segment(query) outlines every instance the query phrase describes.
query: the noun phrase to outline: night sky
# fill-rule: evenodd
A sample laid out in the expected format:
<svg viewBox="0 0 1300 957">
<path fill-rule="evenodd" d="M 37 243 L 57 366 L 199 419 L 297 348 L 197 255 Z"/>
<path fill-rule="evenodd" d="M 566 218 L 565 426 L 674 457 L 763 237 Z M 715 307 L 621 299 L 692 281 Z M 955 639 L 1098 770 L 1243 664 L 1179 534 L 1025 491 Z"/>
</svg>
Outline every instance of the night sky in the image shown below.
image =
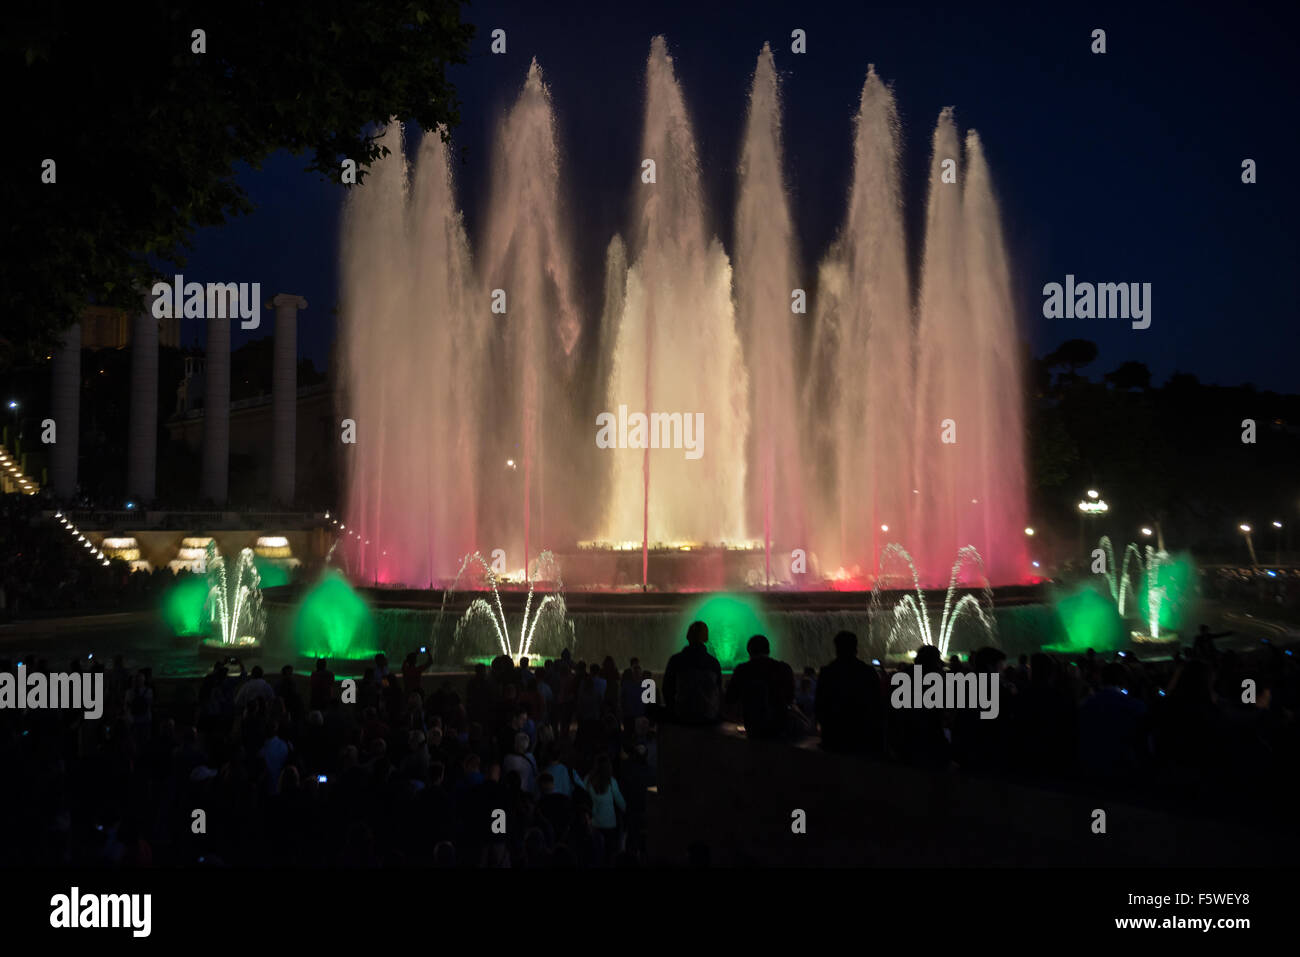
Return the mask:
<svg viewBox="0 0 1300 957">
<path fill-rule="evenodd" d="M 1295 392 L 1300 345 L 1296 285 L 1296 70 L 1290 17 L 1276 9 L 1234 4 L 1206 12 L 1169 8 L 1154 13 L 1058 4 L 986 13 L 964 8 L 832 9 L 805 3 L 563 4 L 481 2 L 465 8 L 464 17 L 478 27 L 469 63 L 451 70 L 462 102 L 462 124 L 452 135 L 466 159 L 456 172 L 472 242 L 481 244 L 492 134 L 536 55 L 551 88 L 563 150 L 560 173 L 590 322 L 600 300 L 604 249 L 614 232 L 626 229 L 639 170 L 644 66 L 652 35 L 665 34 L 694 121 L 714 228 L 730 252 L 737 163 L 751 74 L 762 42 L 771 41 L 783 80 L 786 167 L 806 284 L 840 225 L 851 172 L 851 122 L 869 62 L 893 85 L 903 126 L 905 207 L 913 258 L 919 253 L 931 132 L 941 107 L 955 105 L 959 129 L 979 129 L 999 192 L 1024 333 L 1037 356 L 1076 336 L 1094 340 L 1102 352 L 1089 371 L 1094 377 L 1131 358 L 1147 363 L 1158 385 L 1173 371 L 1191 372 L 1206 382 Z M 186 276 L 197 281 L 261 281 L 264 300 L 277 292 L 301 293 L 311 306 L 300 318 L 300 349 L 323 370 L 334 334 L 341 187 L 304 170 L 306 159 L 283 154 L 239 177 L 258 208 L 255 214 L 197 233 Z M 1049 320 L 1042 317 L 1042 286 L 1070 273 L 1083 282 L 1152 282 L 1153 324 L 1140 332 L 1122 320 Z M 499 26 L 508 32 L 508 54 L 489 54 L 490 32 Z M 806 30 L 808 53 L 790 53 L 790 32 Z M 1092 29 L 1106 29 L 1107 53 L 1090 53 Z M 1245 157 L 1257 161 L 1257 184 L 1240 182 Z M 235 333 L 235 345 L 271 332 L 269 315 L 260 331 Z M 200 344 L 203 324 L 186 324 L 187 343 Z"/>
</svg>

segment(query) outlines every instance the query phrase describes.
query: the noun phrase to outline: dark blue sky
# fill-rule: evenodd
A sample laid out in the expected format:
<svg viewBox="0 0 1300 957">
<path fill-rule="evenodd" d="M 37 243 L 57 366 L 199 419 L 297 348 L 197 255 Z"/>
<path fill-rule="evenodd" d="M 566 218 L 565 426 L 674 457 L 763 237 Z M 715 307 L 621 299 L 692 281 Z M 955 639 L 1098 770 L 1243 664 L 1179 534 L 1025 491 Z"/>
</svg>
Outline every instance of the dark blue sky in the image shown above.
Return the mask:
<svg viewBox="0 0 1300 957">
<path fill-rule="evenodd" d="M 557 111 L 564 192 L 584 285 L 582 301 L 595 308 L 604 247 L 626 225 L 639 164 L 643 69 L 651 36 L 666 34 L 694 121 L 714 226 L 729 250 L 735 175 L 750 76 L 761 44 L 771 41 L 783 79 L 787 173 L 807 281 L 841 222 L 851 168 L 850 125 L 868 63 L 894 86 L 904 130 L 904 190 L 914 256 L 923 217 L 929 140 L 939 109 L 954 104 L 960 128 L 980 130 L 1000 196 L 1023 329 L 1038 355 L 1073 337 L 1091 338 L 1102 348 L 1094 376 L 1132 358 L 1149 364 L 1158 383 L 1178 369 L 1210 382 L 1297 392 L 1300 332 L 1297 320 L 1296 85 L 1293 14 L 1237 3 L 1206 11 L 1168 7 L 1154 12 L 1054 4 L 989 12 L 916 6 L 885 9 L 794 3 L 476 3 L 464 11 L 478 29 L 470 62 L 452 71 L 464 108 L 453 141 L 468 152 L 457 174 L 472 239 L 485 210 L 491 136 L 501 113 L 517 93 L 533 55 L 542 63 Z M 323 369 L 334 329 L 340 187 L 304 171 L 305 159 L 282 155 L 240 177 L 258 208 L 255 214 L 197 234 L 187 273 L 198 281 L 261 281 L 265 299 L 280 291 L 305 295 L 311 306 L 300 318 L 300 349 Z M 1152 282 L 1153 325 L 1137 332 L 1122 320 L 1044 320 L 1042 286 L 1070 272 L 1081 280 Z M 507 30 L 508 54 L 489 55 L 489 34 L 496 26 Z M 798 26 L 808 33 L 808 53 L 790 53 L 790 32 Z M 1090 53 L 1092 29 L 1106 29 L 1108 53 Z M 1258 162 L 1258 183 L 1241 184 L 1242 159 Z M 270 331 L 269 316 L 258 333 L 235 332 L 237 344 Z"/>
</svg>

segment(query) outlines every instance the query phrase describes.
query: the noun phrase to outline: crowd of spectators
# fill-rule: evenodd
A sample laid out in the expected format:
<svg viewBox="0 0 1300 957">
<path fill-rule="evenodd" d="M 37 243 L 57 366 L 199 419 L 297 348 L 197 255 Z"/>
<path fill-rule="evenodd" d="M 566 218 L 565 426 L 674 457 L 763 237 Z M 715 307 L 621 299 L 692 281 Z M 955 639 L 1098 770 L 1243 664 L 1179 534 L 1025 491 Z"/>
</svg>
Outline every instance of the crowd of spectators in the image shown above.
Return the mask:
<svg viewBox="0 0 1300 957">
<path fill-rule="evenodd" d="M 107 704 L 103 719 L 92 722 L 73 712 L 0 710 L 0 804 L 18 826 L 5 851 L 9 863 L 47 865 L 265 865 L 602 867 L 654 862 L 647 834 L 647 797 L 661 759 L 658 732 L 665 722 L 705 726 L 735 721 L 746 735 L 946 773 L 1011 776 L 1050 786 L 1085 786 L 1146 795 L 1190 811 L 1240 812 L 1240 805 L 1289 786 L 1297 762 L 1297 672 L 1290 651 L 1266 644 L 1249 656 L 1218 652 L 1208 631 L 1170 663 L 1088 654 L 1071 660 L 1041 653 L 1011 663 L 994 647 L 944 663 L 931 645 L 897 668 L 988 672 L 999 683 L 999 719 L 981 720 L 978 712 L 890 708 L 891 671 L 861 660 L 853 634 L 837 635 L 835 660 L 799 675 L 774 657 L 763 635 L 749 640 L 749 659 L 726 678 L 707 646 L 707 627 L 697 622 L 659 680 L 634 660 L 621 671 L 612 659 L 576 663 L 568 652 L 544 663 L 500 657 L 469 675 L 429 675 L 431 661 L 411 652 L 396 669 L 380 654 L 356 681 L 339 681 L 321 660 L 311 675 L 267 675 L 229 658 L 201 680 L 155 682 L 149 668 L 130 670 L 119 656 L 104 672 Z M 73 660 L 68 670 L 101 670 L 102 664 Z"/>
<path fill-rule="evenodd" d="M 1271 567 L 1233 566 L 1221 566 L 1200 571 L 1200 590 L 1203 597 L 1234 603 L 1257 603 L 1293 613 L 1300 613 L 1300 568 L 1280 566 Z"/>
</svg>

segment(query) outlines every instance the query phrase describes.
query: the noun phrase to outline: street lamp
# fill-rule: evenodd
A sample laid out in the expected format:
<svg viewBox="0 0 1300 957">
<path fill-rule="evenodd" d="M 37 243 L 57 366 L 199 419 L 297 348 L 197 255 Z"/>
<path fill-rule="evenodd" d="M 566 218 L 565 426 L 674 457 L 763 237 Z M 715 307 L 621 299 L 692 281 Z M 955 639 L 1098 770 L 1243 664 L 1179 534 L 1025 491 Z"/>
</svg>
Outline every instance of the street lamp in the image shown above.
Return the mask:
<svg viewBox="0 0 1300 957">
<path fill-rule="evenodd" d="M 1077 503 L 1077 510 L 1080 516 L 1079 529 L 1079 547 L 1081 552 L 1086 551 L 1085 534 L 1085 518 L 1094 517 L 1106 513 L 1109 509 L 1109 505 L 1105 500 L 1100 498 L 1100 493 L 1094 489 L 1087 489 L 1086 497 Z"/>
<path fill-rule="evenodd" d="M 1151 537 L 1153 533 L 1153 529 L 1144 525 L 1140 530 L 1141 534 L 1145 537 Z"/>
<path fill-rule="evenodd" d="M 1244 535 L 1253 567 L 1257 567 L 1258 565 L 1253 545 L 1252 534 L 1252 527 L 1246 523 L 1239 524 L 1239 529 Z"/>
<path fill-rule="evenodd" d="M 1280 566 L 1281 563 L 1280 558 L 1283 522 L 1275 520 L 1271 523 L 1275 530 L 1275 564 Z"/>
</svg>

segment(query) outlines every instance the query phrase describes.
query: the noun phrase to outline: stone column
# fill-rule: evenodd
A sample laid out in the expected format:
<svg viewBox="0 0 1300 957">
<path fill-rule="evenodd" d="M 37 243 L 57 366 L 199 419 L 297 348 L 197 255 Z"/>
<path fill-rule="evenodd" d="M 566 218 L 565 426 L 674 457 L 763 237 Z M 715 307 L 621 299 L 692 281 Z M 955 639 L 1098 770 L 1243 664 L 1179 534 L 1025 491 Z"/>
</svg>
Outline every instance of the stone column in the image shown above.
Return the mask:
<svg viewBox="0 0 1300 957">
<path fill-rule="evenodd" d="M 135 316 L 132 329 L 132 377 L 130 401 L 130 430 L 128 448 L 127 494 L 142 506 L 155 498 L 158 414 L 159 320 L 153 316 L 153 298 L 146 295 L 143 311 Z"/>
<path fill-rule="evenodd" d="M 206 366 L 206 392 L 204 402 L 204 443 L 202 461 L 200 496 L 219 506 L 225 504 L 228 496 L 231 347 L 231 318 L 208 316 L 208 329 Z"/>
<path fill-rule="evenodd" d="M 76 491 L 79 444 L 79 418 L 81 378 L 81 327 L 78 322 L 68 329 L 54 358 L 51 406 L 55 427 L 55 441 L 51 456 L 51 479 L 55 496 L 62 501 L 72 500 Z"/>
<path fill-rule="evenodd" d="M 272 488 L 273 498 L 282 505 L 292 505 L 295 494 L 296 446 L 296 372 L 297 362 L 296 321 L 297 311 L 307 307 L 307 301 L 301 296 L 281 293 L 276 295 L 267 306 L 276 309 L 275 338 L 273 360 L 273 389 Z"/>
</svg>

